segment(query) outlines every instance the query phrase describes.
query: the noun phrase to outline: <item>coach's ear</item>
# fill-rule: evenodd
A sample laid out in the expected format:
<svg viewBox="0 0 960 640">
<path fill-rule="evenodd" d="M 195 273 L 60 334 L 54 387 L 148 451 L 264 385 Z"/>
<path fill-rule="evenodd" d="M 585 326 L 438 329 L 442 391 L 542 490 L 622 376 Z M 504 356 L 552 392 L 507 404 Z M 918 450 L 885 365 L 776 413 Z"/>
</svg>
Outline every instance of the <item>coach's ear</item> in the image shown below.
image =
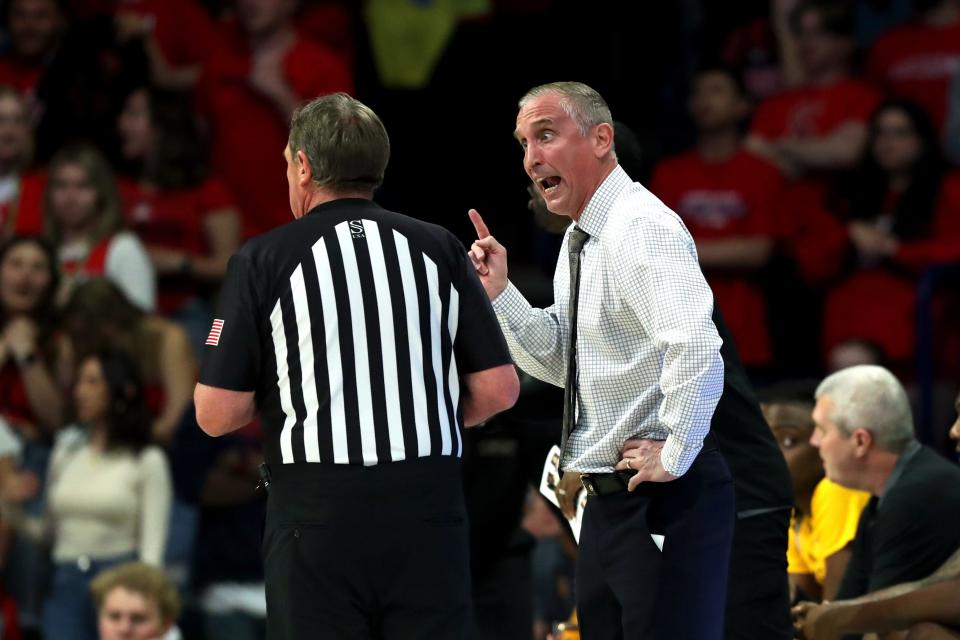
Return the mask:
<svg viewBox="0 0 960 640">
<path fill-rule="evenodd" d="M 601 159 L 607 156 L 612 151 L 614 140 L 614 131 L 612 126 L 607 123 L 601 123 L 594 126 L 592 133 L 592 140 L 595 157 Z"/>
</svg>

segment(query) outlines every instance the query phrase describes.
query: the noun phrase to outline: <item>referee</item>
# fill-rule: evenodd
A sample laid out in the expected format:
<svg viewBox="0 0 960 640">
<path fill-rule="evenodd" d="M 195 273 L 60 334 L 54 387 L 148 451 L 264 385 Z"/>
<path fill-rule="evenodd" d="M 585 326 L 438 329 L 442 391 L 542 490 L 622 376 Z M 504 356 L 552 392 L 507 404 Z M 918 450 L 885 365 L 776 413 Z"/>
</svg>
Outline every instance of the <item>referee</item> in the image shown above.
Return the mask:
<svg viewBox="0 0 960 640">
<path fill-rule="evenodd" d="M 389 138 L 380 120 L 369 108 L 344 93 L 317 98 L 295 111 L 285 155 L 293 221 L 248 242 L 230 261 L 215 322 L 207 341 L 195 397 L 199 425 L 214 437 L 244 426 L 259 412 L 263 423 L 269 492 L 264 547 L 269 639 L 464 638 L 470 619 L 468 540 L 461 480 L 462 426 L 475 425 L 514 404 L 520 387 L 503 337 L 484 291 L 461 243 L 445 229 L 385 210 L 372 202 L 372 192 L 382 181 L 389 155 Z"/>
</svg>

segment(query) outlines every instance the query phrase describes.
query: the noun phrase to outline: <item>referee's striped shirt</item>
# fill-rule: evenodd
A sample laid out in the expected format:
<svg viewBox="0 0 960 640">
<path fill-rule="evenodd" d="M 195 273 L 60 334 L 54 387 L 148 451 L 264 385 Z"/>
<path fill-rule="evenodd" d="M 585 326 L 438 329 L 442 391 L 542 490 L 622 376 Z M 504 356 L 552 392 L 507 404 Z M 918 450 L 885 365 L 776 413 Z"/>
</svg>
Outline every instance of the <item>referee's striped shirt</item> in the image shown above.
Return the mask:
<svg viewBox="0 0 960 640">
<path fill-rule="evenodd" d="M 320 205 L 307 215 L 248 242 L 230 261 L 214 324 L 206 343 L 200 380 L 204 385 L 240 391 L 254 391 L 264 430 L 267 463 L 375 464 L 431 456 L 461 456 L 460 376 L 512 362 L 498 324 L 463 246 L 447 230 L 383 209 L 369 200 L 343 199 Z"/>
</svg>

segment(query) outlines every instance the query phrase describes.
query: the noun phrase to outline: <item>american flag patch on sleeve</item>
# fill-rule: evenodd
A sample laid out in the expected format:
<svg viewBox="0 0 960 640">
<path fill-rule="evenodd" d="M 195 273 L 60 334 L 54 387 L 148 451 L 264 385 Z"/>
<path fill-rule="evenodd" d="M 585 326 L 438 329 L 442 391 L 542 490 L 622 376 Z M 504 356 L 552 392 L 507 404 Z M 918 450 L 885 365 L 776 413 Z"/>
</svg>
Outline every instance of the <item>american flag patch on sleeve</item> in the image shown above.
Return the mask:
<svg viewBox="0 0 960 640">
<path fill-rule="evenodd" d="M 212 327 L 205 343 L 207 345 L 218 346 L 221 333 L 223 328 L 224 320 L 220 319 L 213 319 Z"/>
</svg>

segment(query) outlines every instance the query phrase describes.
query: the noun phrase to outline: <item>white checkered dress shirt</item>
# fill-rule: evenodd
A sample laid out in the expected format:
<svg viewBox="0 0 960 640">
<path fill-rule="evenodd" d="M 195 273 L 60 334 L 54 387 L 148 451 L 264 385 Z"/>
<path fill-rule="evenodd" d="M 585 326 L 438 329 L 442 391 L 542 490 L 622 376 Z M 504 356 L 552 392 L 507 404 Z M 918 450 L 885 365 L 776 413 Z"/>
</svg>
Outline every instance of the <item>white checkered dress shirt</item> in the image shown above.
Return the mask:
<svg viewBox="0 0 960 640">
<path fill-rule="evenodd" d="M 711 318 L 714 297 L 701 272 L 693 240 L 677 215 L 617 166 L 594 193 L 577 224 L 590 235 L 581 255 L 577 352 L 578 364 L 577 419 L 569 438 L 562 468 L 581 472 L 611 472 L 619 458 L 623 443 L 632 436 L 666 441 L 660 456 L 665 470 L 676 476 L 686 472 L 700 451 L 723 386 L 724 367 L 719 352 L 721 341 Z M 568 305 L 569 292 L 568 228 L 554 276 L 554 305 L 546 309 L 534 309 L 512 284 L 492 302 L 516 363 L 529 374 L 560 387 L 565 384 L 569 326 Z"/>
</svg>

